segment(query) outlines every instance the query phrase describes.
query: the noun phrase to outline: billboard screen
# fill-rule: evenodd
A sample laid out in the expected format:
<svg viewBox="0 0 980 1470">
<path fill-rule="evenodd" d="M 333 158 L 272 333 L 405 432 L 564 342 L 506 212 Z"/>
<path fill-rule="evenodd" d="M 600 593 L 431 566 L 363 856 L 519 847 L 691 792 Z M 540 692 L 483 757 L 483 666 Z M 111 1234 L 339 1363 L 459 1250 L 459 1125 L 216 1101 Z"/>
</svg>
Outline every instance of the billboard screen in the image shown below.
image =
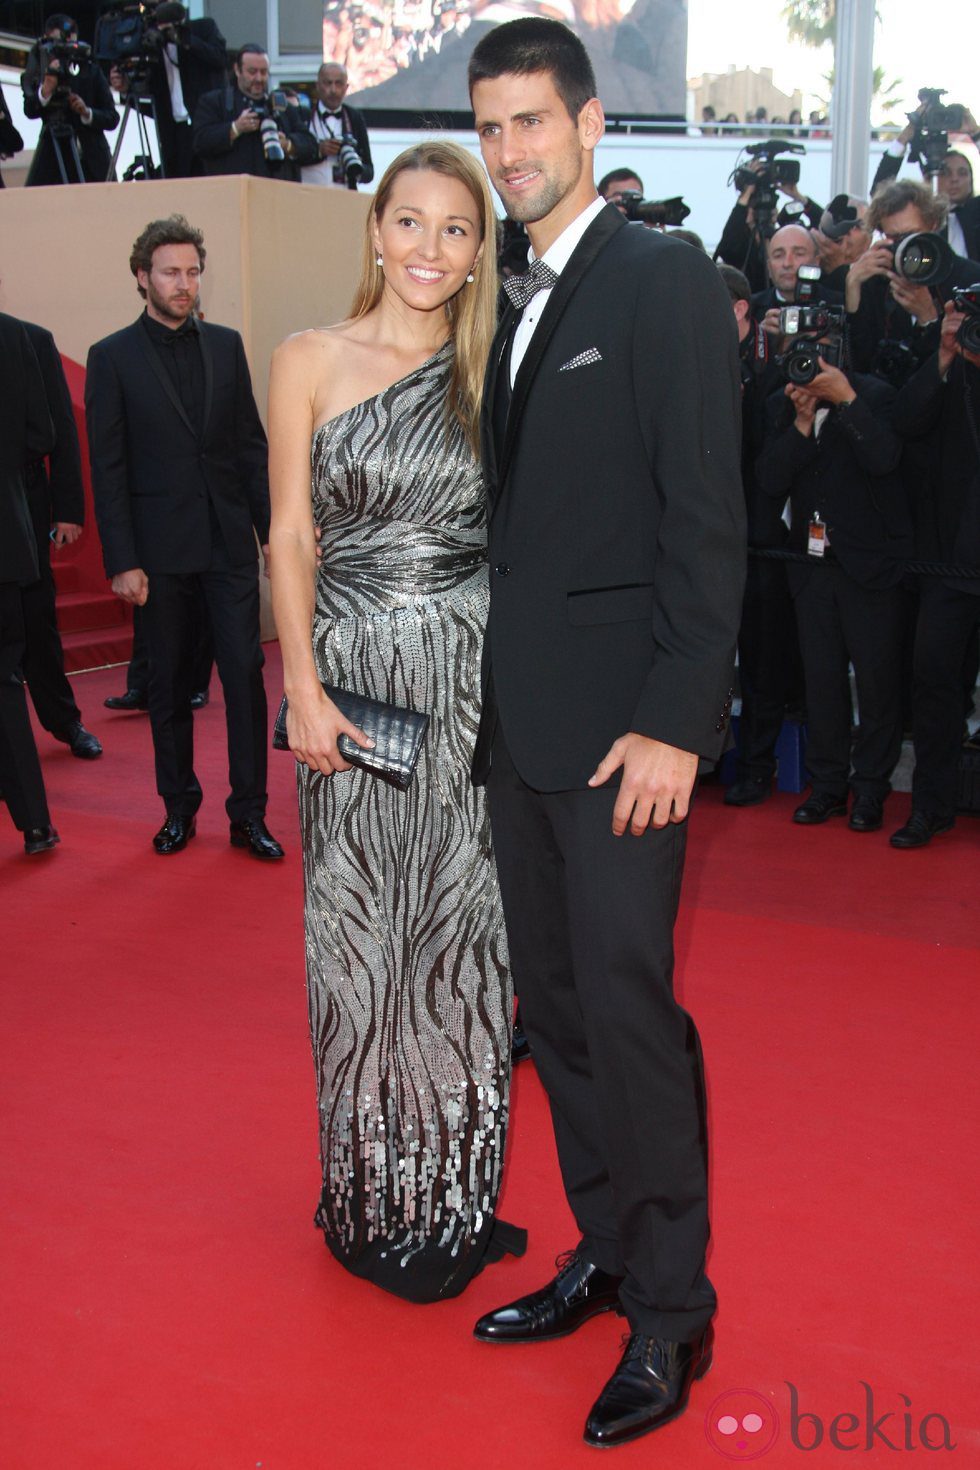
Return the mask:
<svg viewBox="0 0 980 1470">
<path fill-rule="evenodd" d="M 685 107 L 687 27 L 686 0 L 325 0 L 323 27 L 323 59 L 342 63 L 349 72 L 351 101 L 365 107 L 419 112 L 469 111 L 465 71 L 469 54 L 482 35 L 493 26 L 520 16 L 535 15 L 561 20 L 573 28 L 587 46 L 596 70 L 599 97 L 608 113 L 642 117 L 663 114 L 683 115 Z"/>
</svg>

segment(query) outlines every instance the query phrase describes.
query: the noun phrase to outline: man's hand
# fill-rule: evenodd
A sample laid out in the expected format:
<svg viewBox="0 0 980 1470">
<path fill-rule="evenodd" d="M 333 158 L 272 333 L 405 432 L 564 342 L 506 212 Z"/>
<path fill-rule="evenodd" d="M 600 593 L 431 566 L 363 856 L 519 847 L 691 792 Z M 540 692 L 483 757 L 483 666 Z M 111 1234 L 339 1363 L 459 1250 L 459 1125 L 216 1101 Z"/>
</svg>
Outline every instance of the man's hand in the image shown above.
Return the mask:
<svg viewBox="0 0 980 1470">
<path fill-rule="evenodd" d="M 134 568 L 115 575 L 111 580 L 111 590 L 122 599 L 134 605 L 141 606 L 146 604 L 148 596 L 148 579 L 146 573 L 140 568 Z"/>
<path fill-rule="evenodd" d="M 60 548 L 65 545 L 74 543 L 82 534 L 82 526 L 74 523 L 56 522 L 53 528 L 52 542 L 56 549 Z"/>
<path fill-rule="evenodd" d="M 271 560 L 270 545 L 268 543 L 261 545 L 264 567 L 264 575 L 267 579 L 270 578 L 270 570 Z"/>
<path fill-rule="evenodd" d="M 295 146 L 292 139 L 280 129 L 278 132 L 278 138 L 284 154 L 287 158 L 291 158 L 295 151 Z"/>
<path fill-rule="evenodd" d="M 69 106 L 72 111 L 84 121 L 89 121 L 92 116 L 91 110 L 86 102 L 77 93 L 69 92 Z"/>
<path fill-rule="evenodd" d="M 795 411 L 794 428 L 805 437 L 809 437 L 813 431 L 817 402 L 810 393 L 802 388 L 792 384 L 786 384 L 785 393 L 793 405 Z"/>
<path fill-rule="evenodd" d="M 966 351 L 957 339 L 958 332 L 967 318 L 964 313 L 957 311 L 954 304 L 951 300 L 945 304 L 941 333 L 939 355 L 939 371 L 941 378 L 946 376 L 955 356 L 961 356 L 976 367 L 980 367 L 980 355 Z"/>
<path fill-rule="evenodd" d="M 807 386 L 807 396 L 825 403 L 836 405 L 853 402 L 857 396 L 846 375 L 839 368 L 822 361 L 818 374 Z"/>
<path fill-rule="evenodd" d="M 231 129 L 233 137 L 233 141 L 242 135 L 258 131 L 261 125 L 261 119 L 257 113 L 253 112 L 250 108 L 246 108 L 232 124 Z"/>
<path fill-rule="evenodd" d="M 321 159 L 329 157 L 335 157 L 339 154 L 342 144 L 340 139 L 331 137 L 319 141 L 319 154 Z"/>
<path fill-rule="evenodd" d="M 120 95 L 124 95 L 128 92 L 129 86 L 129 80 L 118 66 L 114 65 L 110 68 L 108 80 L 111 88 Z"/>
<path fill-rule="evenodd" d="M 764 331 L 768 334 L 777 337 L 783 336 L 780 326 L 780 315 L 782 307 L 774 306 L 767 310 L 762 320 L 761 324 Z"/>
<path fill-rule="evenodd" d="M 928 287 L 914 285 L 896 274 L 892 273 L 890 292 L 893 298 L 920 323 L 925 324 L 938 320 L 939 311 Z"/>
<path fill-rule="evenodd" d="M 659 829 L 671 822 L 681 822 L 686 818 L 697 769 L 697 755 L 633 732 L 616 740 L 589 780 L 589 787 L 602 786 L 618 768 L 623 767 L 623 777 L 613 813 L 612 830 L 616 837 L 622 836 L 628 828 L 633 835 L 642 836 L 649 826 Z"/>
<path fill-rule="evenodd" d="M 895 280 L 893 252 L 886 246 L 878 244 L 873 246 L 862 255 L 849 268 L 846 279 L 845 292 L 845 303 L 848 311 L 853 312 L 857 310 L 860 303 L 861 288 L 864 282 L 874 276 L 885 276 Z"/>
</svg>

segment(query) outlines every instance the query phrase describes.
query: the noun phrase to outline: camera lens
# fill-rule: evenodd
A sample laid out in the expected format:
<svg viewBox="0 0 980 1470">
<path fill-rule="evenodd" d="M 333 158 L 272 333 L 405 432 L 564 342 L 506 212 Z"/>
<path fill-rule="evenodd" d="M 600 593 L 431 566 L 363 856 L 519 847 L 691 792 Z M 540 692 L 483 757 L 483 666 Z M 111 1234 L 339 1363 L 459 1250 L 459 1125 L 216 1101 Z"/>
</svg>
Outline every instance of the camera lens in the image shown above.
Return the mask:
<svg viewBox="0 0 980 1470">
<path fill-rule="evenodd" d="M 917 233 L 907 237 L 899 243 L 895 251 L 895 269 L 898 274 L 915 285 L 928 286 L 937 284 L 946 279 L 952 269 L 953 259 L 952 249 L 942 237 L 932 233 Z"/>
</svg>

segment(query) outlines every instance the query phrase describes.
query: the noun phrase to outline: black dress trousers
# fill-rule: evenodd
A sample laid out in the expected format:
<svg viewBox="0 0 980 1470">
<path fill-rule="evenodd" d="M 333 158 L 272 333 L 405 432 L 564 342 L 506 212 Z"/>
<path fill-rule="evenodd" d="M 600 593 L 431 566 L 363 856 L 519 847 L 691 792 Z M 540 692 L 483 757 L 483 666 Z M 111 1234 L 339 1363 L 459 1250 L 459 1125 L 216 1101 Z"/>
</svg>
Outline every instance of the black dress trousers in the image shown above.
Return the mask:
<svg viewBox="0 0 980 1470">
<path fill-rule="evenodd" d="M 976 642 L 980 626 L 980 595 L 949 586 L 935 578 L 923 578 L 914 649 L 913 694 L 913 735 L 916 761 L 913 776 L 913 808 L 941 818 L 955 818 L 964 720 L 964 668 L 975 675 Z"/>
<path fill-rule="evenodd" d="M 633 1330 L 679 1342 L 698 1338 L 716 1308 L 714 1291 L 703 1270 L 708 1237 L 706 1119 L 701 1051 L 694 1023 L 673 995 L 673 929 L 681 884 L 687 831 L 685 823 L 617 839 L 610 830 L 616 787 L 541 794 L 527 785 L 514 768 L 498 718 L 487 793 L 513 972 L 521 978 L 521 1009 L 539 1073 L 549 1095 L 564 1186 L 580 1232 L 583 1257 L 605 1271 L 625 1277 L 620 1295 Z"/>
<path fill-rule="evenodd" d="M 24 655 L 24 628 L 20 587 L 11 583 L 0 583 L 0 785 L 14 825 L 21 831 L 51 824 L 43 780 L 20 673 Z"/>
<path fill-rule="evenodd" d="M 39 480 L 29 486 L 28 499 L 37 547 L 40 578 L 22 589 L 25 635 L 24 672 L 32 702 L 41 725 L 52 734 L 63 738 L 71 725 L 82 718 L 65 671 L 63 650 L 56 615 L 56 590 L 51 564 L 50 524 L 51 520 L 50 497 L 46 480 L 42 472 Z"/>
</svg>

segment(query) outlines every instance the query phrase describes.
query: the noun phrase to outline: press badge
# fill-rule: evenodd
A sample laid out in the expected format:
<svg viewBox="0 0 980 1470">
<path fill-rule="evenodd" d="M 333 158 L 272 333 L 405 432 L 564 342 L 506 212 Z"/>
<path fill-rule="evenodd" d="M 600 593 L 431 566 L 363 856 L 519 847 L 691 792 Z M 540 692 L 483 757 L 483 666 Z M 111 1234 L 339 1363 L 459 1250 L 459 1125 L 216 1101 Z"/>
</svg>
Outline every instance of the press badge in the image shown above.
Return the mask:
<svg viewBox="0 0 980 1470">
<path fill-rule="evenodd" d="M 821 519 L 817 511 L 809 521 L 807 551 L 810 556 L 822 558 L 825 554 L 827 543 L 827 526 Z"/>
</svg>

